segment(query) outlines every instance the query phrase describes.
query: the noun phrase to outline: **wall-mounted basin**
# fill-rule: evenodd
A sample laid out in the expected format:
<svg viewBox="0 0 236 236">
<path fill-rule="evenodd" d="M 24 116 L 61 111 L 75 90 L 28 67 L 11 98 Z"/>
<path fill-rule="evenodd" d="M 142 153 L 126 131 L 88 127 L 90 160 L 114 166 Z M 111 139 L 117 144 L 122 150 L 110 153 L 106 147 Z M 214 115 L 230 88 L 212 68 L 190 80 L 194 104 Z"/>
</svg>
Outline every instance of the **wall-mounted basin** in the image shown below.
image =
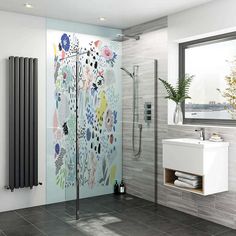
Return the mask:
<svg viewBox="0 0 236 236">
<path fill-rule="evenodd" d="M 170 143 L 178 145 L 188 146 L 203 147 L 228 147 L 229 145 L 229 143 L 225 142 L 214 142 L 207 140 L 202 141 L 202 140 L 190 138 L 180 138 L 178 139 L 169 139 L 163 140 L 163 144 L 165 143 L 170 144 Z"/>
<path fill-rule="evenodd" d="M 174 187 L 173 182 L 177 179 L 174 175 L 174 171 L 180 171 L 186 173 L 193 174 L 202 177 L 202 188 L 197 190 L 191 190 L 182 188 L 183 190 L 190 191 L 203 195 L 207 195 L 225 191 L 229 190 L 228 189 L 228 152 L 229 142 L 220 142 L 202 141 L 197 139 L 185 138 L 181 138 L 179 139 L 167 139 L 163 140 L 163 166 L 165 174 L 165 180 L 164 184 L 170 186 Z"/>
</svg>

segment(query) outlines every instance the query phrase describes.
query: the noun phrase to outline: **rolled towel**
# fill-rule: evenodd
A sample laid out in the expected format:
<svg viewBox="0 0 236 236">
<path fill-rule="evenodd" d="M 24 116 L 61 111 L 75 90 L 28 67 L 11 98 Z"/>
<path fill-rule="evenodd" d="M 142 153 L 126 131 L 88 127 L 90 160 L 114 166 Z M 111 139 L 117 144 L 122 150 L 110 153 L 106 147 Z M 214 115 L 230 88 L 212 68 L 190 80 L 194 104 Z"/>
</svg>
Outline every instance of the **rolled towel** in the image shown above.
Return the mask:
<svg viewBox="0 0 236 236">
<path fill-rule="evenodd" d="M 194 187 L 200 187 L 202 184 L 202 180 L 201 179 L 193 180 L 188 179 L 180 177 L 178 177 L 178 180 L 185 183 L 192 185 Z"/>
<path fill-rule="evenodd" d="M 185 179 L 195 180 L 200 179 L 200 176 L 198 176 L 194 175 L 181 172 L 177 171 L 175 172 L 175 176 L 180 177 L 187 178 Z"/>
<path fill-rule="evenodd" d="M 182 182 L 178 180 L 175 180 L 174 183 L 175 186 L 186 188 L 196 189 L 200 186 L 196 186 L 194 187 L 190 184 Z"/>
</svg>

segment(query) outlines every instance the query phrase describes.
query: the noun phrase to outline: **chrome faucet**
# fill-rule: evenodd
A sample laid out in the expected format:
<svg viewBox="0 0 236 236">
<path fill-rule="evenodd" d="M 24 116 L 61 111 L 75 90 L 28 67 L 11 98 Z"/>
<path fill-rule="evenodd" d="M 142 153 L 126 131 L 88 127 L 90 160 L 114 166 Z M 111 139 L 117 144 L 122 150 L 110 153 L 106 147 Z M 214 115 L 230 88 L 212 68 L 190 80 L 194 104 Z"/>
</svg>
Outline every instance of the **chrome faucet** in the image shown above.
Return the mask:
<svg viewBox="0 0 236 236">
<path fill-rule="evenodd" d="M 205 140 L 205 128 L 199 128 L 201 129 L 196 129 L 195 132 L 199 132 L 200 134 L 200 140 L 203 140 L 201 141 Z"/>
</svg>

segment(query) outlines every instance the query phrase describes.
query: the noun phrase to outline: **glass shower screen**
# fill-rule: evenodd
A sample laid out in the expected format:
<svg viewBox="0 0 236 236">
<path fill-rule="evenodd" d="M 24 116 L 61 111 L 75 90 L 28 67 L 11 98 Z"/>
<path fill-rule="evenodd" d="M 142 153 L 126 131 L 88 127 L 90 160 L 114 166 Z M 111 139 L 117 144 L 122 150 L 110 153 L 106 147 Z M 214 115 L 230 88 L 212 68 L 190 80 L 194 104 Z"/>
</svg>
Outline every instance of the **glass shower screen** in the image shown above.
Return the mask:
<svg viewBox="0 0 236 236">
<path fill-rule="evenodd" d="M 83 49 L 86 53 L 78 57 L 77 64 L 78 92 L 77 96 L 78 100 L 78 164 L 78 170 L 77 175 L 79 186 L 78 192 L 80 198 L 85 198 L 112 193 L 115 180 L 121 181 L 122 171 L 122 128 L 121 83 L 121 73 L 120 69 L 121 65 L 120 48 L 120 44 L 104 39 L 91 37 L 89 40 L 88 36 L 80 36 L 81 42 L 83 42 Z"/>
<path fill-rule="evenodd" d="M 121 123 L 122 119 L 121 88 L 121 44 L 117 42 L 113 42 L 105 38 L 93 36 L 52 30 L 48 30 L 48 61 L 47 108 L 47 190 L 47 202 L 52 203 L 65 201 L 68 214 L 78 212 L 78 199 L 112 193 L 114 180 L 121 181 L 122 171 L 122 128 Z"/>
</svg>

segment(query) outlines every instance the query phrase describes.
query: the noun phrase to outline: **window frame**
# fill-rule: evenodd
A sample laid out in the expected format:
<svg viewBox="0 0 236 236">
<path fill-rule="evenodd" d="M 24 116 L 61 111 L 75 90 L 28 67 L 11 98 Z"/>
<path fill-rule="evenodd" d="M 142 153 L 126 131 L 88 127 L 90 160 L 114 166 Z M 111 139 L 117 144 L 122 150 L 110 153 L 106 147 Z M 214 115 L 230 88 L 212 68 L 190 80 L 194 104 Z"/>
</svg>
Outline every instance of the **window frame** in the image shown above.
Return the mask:
<svg viewBox="0 0 236 236">
<path fill-rule="evenodd" d="M 189 48 L 205 45 L 211 44 L 215 43 L 228 41 L 236 39 L 236 32 L 232 32 L 230 33 L 222 34 L 208 37 L 190 41 L 184 42 L 179 44 L 179 80 L 184 79 L 185 73 L 185 50 Z M 190 118 L 186 118 L 185 115 L 185 100 L 182 104 L 183 118 L 183 124 L 190 124 L 195 125 L 193 124 L 199 125 L 204 124 L 208 125 L 229 126 L 236 126 L 236 120 L 215 119 L 206 119 Z"/>
</svg>

